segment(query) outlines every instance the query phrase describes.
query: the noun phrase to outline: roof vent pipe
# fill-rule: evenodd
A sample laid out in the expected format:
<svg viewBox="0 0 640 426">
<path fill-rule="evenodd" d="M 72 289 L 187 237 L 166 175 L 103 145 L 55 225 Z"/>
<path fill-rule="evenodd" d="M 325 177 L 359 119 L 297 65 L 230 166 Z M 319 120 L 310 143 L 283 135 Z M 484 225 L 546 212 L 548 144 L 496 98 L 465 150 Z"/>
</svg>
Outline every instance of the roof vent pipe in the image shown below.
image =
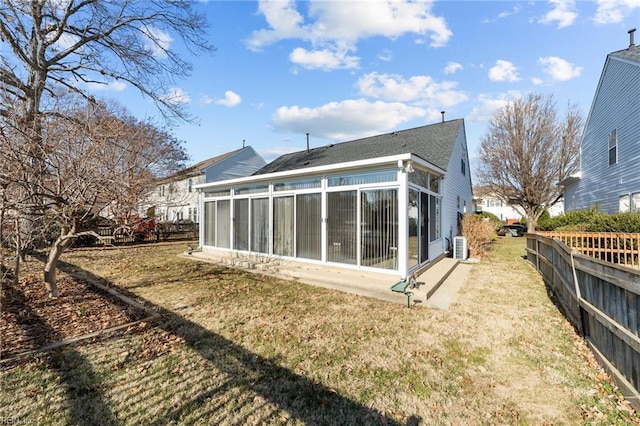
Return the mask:
<svg viewBox="0 0 640 426">
<path fill-rule="evenodd" d="M 310 152 L 309 139 L 309 134 L 307 131 L 306 136 L 307 152 L 308 153 Z"/>
<path fill-rule="evenodd" d="M 636 30 L 636 28 L 633 28 L 629 30 L 628 33 L 630 37 L 630 41 L 629 50 L 633 49 L 635 47 L 634 40 L 634 34 Z"/>
<path fill-rule="evenodd" d="M 245 144 L 246 140 L 244 138 L 243 141 L 242 147 L 245 148 Z"/>
<path fill-rule="evenodd" d="M 443 124 L 445 121 L 445 111 L 441 111 L 442 119 Z"/>
</svg>

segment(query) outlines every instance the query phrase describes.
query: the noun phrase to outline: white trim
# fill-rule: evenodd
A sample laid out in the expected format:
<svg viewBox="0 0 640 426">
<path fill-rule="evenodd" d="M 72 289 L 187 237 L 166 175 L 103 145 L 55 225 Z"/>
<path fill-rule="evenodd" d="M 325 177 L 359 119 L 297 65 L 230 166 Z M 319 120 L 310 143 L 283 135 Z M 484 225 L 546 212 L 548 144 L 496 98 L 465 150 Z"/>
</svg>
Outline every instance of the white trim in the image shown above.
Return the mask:
<svg viewBox="0 0 640 426">
<path fill-rule="evenodd" d="M 419 163 L 432 168 L 437 172 L 444 174 L 444 171 L 411 154 L 407 153 L 392 156 L 363 160 L 299 169 L 250 176 L 222 181 L 194 185 L 195 190 L 201 190 L 215 187 L 237 185 L 247 182 L 252 182 L 267 181 L 296 176 L 316 175 L 338 170 L 363 168 L 371 166 L 376 166 L 387 163 L 394 163 L 405 160 L 414 160 Z"/>
</svg>

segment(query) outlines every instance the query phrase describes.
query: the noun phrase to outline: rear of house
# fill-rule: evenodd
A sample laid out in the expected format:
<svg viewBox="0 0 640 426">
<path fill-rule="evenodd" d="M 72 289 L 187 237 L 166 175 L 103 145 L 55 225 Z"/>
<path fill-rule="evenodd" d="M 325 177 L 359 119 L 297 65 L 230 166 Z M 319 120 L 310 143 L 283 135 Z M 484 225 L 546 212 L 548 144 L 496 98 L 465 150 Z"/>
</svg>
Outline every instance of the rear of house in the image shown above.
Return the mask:
<svg viewBox="0 0 640 426">
<path fill-rule="evenodd" d="M 251 176 L 206 184 L 198 186 L 203 217 L 200 240 L 203 251 L 221 250 L 264 258 L 279 258 L 374 270 L 404 277 L 444 255 L 453 238 L 457 235 L 462 214 L 471 207 L 472 201 L 468 154 L 463 120 L 452 120 L 420 127 L 283 155 Z"/>
<path fill-rule="evenodd" d="M 606 213 L 640 211 L 640 175 L 638 166 L 640 159 L 640 49 L 632 42 L 627 49 L 611 53 L 607 57 L 588 117 L 581 147 L 580 172 L 562 182 L 565 188 L 565 211 L 579 210 L 595 207 Z"/>
</svg>

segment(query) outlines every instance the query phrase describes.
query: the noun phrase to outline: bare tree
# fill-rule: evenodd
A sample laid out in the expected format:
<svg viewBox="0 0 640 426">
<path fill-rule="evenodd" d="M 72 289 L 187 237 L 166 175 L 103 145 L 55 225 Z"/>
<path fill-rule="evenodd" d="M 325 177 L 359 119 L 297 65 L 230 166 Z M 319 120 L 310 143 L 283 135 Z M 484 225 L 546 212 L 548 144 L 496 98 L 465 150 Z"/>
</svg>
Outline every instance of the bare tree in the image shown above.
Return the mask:
<svg viewBox="0 0 640 426">
<path fill-rule="evenodd" d="M 46 154 L 46 165 L 50 176 L 41 195 L 46 208 L 44 217 L 45 229 L 56 231 L 55 239 L 50 246 L 44 272 L 47 288 L 53 297 L 57 296 L 56 275 L 56 265 L 61 255 L 78 236 L 91 235 L 98 237 L 88 224 L 107 206 L 116 205 L 124 212 L 135 210 L 138 197 L 148 191 L 154 185 L 156 173 L 169 173 L 187 158 L 182 145 L 163 131 L 145 122 L 139 122 L 127 115 L 125 110 L 99 102 L 75 103 L 62 98 L 62 105 L 57 108 L 63 116 L 44 121 L 44 143 Z"/>
<path fill-rule="evenodd" d="M 583 118 L 577 106 L 569 104 L 564 118 L 560 116 L 552 96 L 531 94 L 524 98 L 517 98 L 495 113 L 490 122 L 488 131 L 481 140 L 479 169 L 477 174 L 480 185 L 486 187 L 504 201 L 521 210 L 526 218 L 529 231 L 534 231 L 538 220 L 542 214 L 562 197 L 562 189 L 558 184 L 576 170 L 583 127 Z"/>
<path fill-rule="evenodd" d="M 61 93 L 73 93 L 90 100 L 89 89 L 93 84 L 106 85 L 114 83 L 129 84 L 153 101 L 168 119 L 191 119 L 166 90 L 168 85 L 190 74 L 191 68 L 185 57 L 171 49 L 174 37 L 193 53 L 209 52 L 213 49 L 206 39 L 207 24 L 203 15 L 194 11 L 192 0 L 178 0 L 170 2 L 156 0 L 42 0 L 24 1 L 0 0 L 0 115 L 3 127 L 12 129 L 16 155 L 22 162 L 11 181 L 19 183 L 21 198 L 19 213 L 22 246 L 32 237 L 31 233 L 41 225 L 37 221 L 42 218 L 51 201 L 47 194 L 51 189 L 49 184 L 56 179 L 48 150 L 52 147 L 52 130 L 46 123 L 61 114 L 57 100 Z"/>
<path fill-rule="evenodd" d="M 0 0 L 0 40 L 8 49 L 0 49 L 0 81 L 10 95 L 20 102 L 25 124 L 32 124 L 42 109 L 42 99 L 49 95 L 55 96 L 52 87 L 59 86 L 76 93 L 86 94 L 89 84 L 106 85 L 117 81 L 131 84 L 155 102 L 164 112 L 183 118 L 187 117 L 178 103 L 166 93 L 167 84 L 190 74 L 191 66 L 182 55 L 172 50 L 170 40 L 177 35 L 193 53 L 213 50 L 206 38 L 207 23 L 203 15 L 196 13 L 192 8 L 193 1 L 125 0 L 57 0 L 22 1 Z M 5 108 L 0 106 L 0 113 L 5 113 Z"/>
<path fill-rule="evenodd" d="M 21 212 L 28 210 L 37 211 L 27 190 L 27 181 L 25 177 L 32 171 L 32 165 L 25 154 L 24 136 L 16 127 L 13 120 L 6 120 L 0 115 L 0 167 L 0 246 L 1 252 L 0 268 L 3 272 L 3 278 L 7 278 L 12 272 L 14 280 L 17 280 L 20 268 L 20 264 L 24 259 L 27 247 L 33 247 L 36 239 L 36 230 L 39 225 L 35 213 L 27 218 L 21 216 Z M 12 268 L 6 267 L 12 263 Z"/>
</svg>

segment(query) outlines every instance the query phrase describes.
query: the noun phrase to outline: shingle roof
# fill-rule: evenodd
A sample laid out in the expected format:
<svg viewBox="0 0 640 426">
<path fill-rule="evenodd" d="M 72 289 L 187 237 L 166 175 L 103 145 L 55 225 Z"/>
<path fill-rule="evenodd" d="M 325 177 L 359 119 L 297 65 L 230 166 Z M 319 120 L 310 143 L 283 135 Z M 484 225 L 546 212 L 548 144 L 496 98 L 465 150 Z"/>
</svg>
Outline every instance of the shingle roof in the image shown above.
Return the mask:
<svg viewBox="0 0 640 426">
<path fill-rule="evenodd" d="M 610 56 L 616 57 L 636 62 L 640 64 L 640 46 L 634 46 L 634 47 L 610 53 Z"/>
<path fill-rule="evenodd" d="M 370 159 L 401 154 L 411 153 L 440 168 L 446 170 L 458 135 L 463 125 L 463 119 L 457 119 L 365 138 L 311 149 L 283 155 L 253 174 L 255 175 L 323 166 L 346 162 Z"/>
<path fill-rule="evenodd" d="M 163 184 L 169 182 L 179 181 L 188 178 L 198 176 L 204 173 L 205 169 L 216 163 L 221 161 L 242 150 L 248 148 L 246 147 L 228 152 L 199 162 L 163 179 L 159 180 L 157 184 Z"/>
</svg>

